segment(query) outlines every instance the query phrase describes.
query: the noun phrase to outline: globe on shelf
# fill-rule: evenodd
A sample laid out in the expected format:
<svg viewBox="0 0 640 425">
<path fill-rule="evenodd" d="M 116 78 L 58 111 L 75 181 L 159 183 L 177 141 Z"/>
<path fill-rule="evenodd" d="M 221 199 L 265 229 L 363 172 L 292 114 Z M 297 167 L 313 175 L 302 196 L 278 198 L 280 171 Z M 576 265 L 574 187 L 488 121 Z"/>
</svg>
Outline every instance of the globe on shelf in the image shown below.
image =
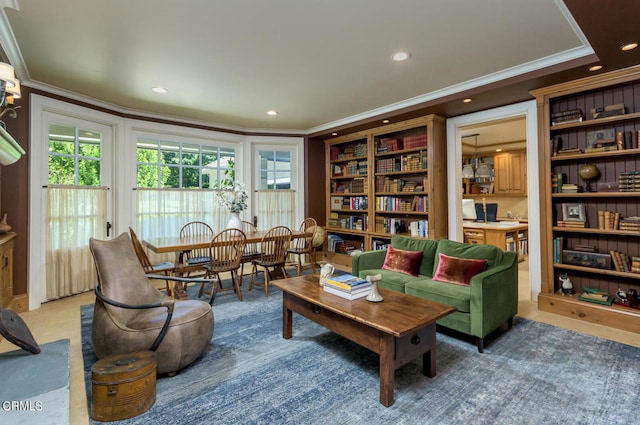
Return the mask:
<svg viewBox="0 0 640 425">
<path fill-rule="evenodd" d="M 591 182 L 597 180 L 600 176 L 600 172 L 598 168 L 593 164 L 584 164 L 579 167 L 578 172 L 579 176 L 586 182 L 586 192 L 592 192 L 591 186 Z"/>
</svg>

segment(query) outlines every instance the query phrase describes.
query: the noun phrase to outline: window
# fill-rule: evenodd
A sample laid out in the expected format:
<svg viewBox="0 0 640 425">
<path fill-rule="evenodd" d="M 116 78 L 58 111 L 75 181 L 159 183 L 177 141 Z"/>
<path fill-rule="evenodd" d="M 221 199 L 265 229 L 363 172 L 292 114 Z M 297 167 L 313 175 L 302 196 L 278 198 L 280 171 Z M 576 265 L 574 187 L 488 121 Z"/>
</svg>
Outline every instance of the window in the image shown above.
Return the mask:
<svg viewBox="0 0 640 425">
<path fill-rule="evenodd" d="M 101 133 L 94 131 L 84 130 L 80 128 L 57 124 L 50 124 L 49 131 L 48 182 L 52 185 L 83 186 L 100 186 L 101 168 Z"/>
<path fill-rule="evenodd" d="M 233 182 L 235 177 L 235 149 L 231 148 L 215 147 L 187 143 L 146 139 L 137 139 L 137 188 L 171 188 L 194 189 L 212 189 L 219 188 L 221 184 Z"/>
<path fill-rule="evenodd" d="M 262 190 L 277 189 L 291 189 L 291 177 L 292 173 L 291 162 L 291 151 L 274 151 L 260 150 L 258 154 L 258 189 Z"/>
<path fill-rule="evenodd" d="M 186 223 L 192 221 L 204 221 L 217 230 L 223 229 L 228 218 L 228 212 L 219 208 L 215 200 L 214 190 L 234 181 L 236 170 L 236 152 L 234 147 L 218 147 L 185 142 L 163 141 L 150 138 L 137 138 L 137 163 L 136 228 L 143 237 L 177 236 L 181 227 Z"/>
</svg>

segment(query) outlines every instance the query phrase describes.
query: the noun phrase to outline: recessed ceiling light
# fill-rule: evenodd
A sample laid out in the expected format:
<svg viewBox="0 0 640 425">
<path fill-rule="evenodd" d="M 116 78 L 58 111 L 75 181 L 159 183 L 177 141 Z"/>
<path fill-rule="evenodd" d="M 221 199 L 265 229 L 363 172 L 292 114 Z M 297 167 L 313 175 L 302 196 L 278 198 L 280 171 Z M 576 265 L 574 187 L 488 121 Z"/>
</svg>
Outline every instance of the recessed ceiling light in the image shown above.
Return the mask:
<svg viewBox="0 0 640 425">
<path fill-rule="evenodd" d="M 463 102 L 465 103 L 469 103 L 473 100 L 470 98 L 466 98 L 462 100 L 464 101 Z"/>
<path fill-rule="evenodd" d="M 621 46 L 621 50 L 624 51 L 628 51 L 636 48 L 637 46 L 638 48 L 638 43 L 631 43 Z"/>
<path fill-rule="evenodd" d="M 398 51 L 398 52 L 393 53 L 393 55 L 391 56 L 394 61 L 403 61 L 409 58 L 410 57 L 410 53 L 402 51 Z"/>
<path fill-rule="evenodd" d="M 382 119 L 382 123 L 386 124 L 390 122 L 388 119 L 384 119 L 383 121 Z"/>
<path fill-rule="evenodd" d="M 603 68 L 603 66 L 601 65 L 594 65 L 589 68 L 589 71 L 597 71 Z"/>
<path fill-rule="evenodd" d="M 157 86 L 156 87 L 152 87 L 151 90 L 156 93 L 163 94 L 169 93 L 168 92 L 168 90 L 166 88 Z"/>
<path fill-rule="evenodd" d="M 274 116 L 278 114 L 278 112 L 274 110 L 271 110 L 267 111 L 267 114 L 271 116 Z"/>
<path fill-rule="evenodd" d="M 332 135 L 332 136 L 336 136 L 339 134 L 337 132 L 333 132 Z"/>
<path fill-rule="evenodd" d="M 500 152 L 503 150 L 500 148 L 495 149 L 496 152 Z"/>
</svg>

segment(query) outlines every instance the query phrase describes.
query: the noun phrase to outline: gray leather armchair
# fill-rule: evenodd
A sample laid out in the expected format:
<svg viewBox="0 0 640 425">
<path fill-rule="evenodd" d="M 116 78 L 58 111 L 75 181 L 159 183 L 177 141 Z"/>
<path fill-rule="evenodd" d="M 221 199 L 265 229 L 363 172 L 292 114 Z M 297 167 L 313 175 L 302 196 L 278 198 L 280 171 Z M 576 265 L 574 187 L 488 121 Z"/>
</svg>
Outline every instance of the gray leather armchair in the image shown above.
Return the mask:
<svg viewBox="0 0 640 425">
<path fill-rule="evenodd" d="M 98 358 L 102 358 L 106 356 L 148 350 L 156 351 L 158 361 L 157 374 L 173 374 L 196 360 L 208 346 L 213 335 L 214 323 L 213 311 L 210 304 L 199 300 L 175 300 L 156 289 L 147 279 L 153 275 L 146 275 L 138 260 L 128 233 L 123 233 L 112 240 L 90 240 L 90 248 L 97 268 L 98 284 L 95 289 L 96 297 L 92 327 L 92 340 L 93 348 Z M 214 289 L 219 285 L 216 279 L 189 279 L 168 277 L 163 275 L 156 278 L 196 282 L 211 282 Z"/>
</svg>

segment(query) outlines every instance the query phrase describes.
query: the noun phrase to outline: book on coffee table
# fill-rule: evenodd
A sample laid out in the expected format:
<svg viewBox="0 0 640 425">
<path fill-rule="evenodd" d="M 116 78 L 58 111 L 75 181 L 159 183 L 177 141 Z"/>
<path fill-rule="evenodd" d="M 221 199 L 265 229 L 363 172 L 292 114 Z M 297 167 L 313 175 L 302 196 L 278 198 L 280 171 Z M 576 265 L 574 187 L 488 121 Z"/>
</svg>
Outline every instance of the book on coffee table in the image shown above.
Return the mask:
<svg viewBox="0 0 640 425">
<path fill-rule="evenodd" d="M 348 292 L 335 288 L 328 284 L 324 284 L 324 291 L 329 293 L 349 300 L 353 300 L 367 296 L 370 293 L 371 285 L 369 285 L 364 288 L 356 290 L 352 292 Z"/>
</svg>

